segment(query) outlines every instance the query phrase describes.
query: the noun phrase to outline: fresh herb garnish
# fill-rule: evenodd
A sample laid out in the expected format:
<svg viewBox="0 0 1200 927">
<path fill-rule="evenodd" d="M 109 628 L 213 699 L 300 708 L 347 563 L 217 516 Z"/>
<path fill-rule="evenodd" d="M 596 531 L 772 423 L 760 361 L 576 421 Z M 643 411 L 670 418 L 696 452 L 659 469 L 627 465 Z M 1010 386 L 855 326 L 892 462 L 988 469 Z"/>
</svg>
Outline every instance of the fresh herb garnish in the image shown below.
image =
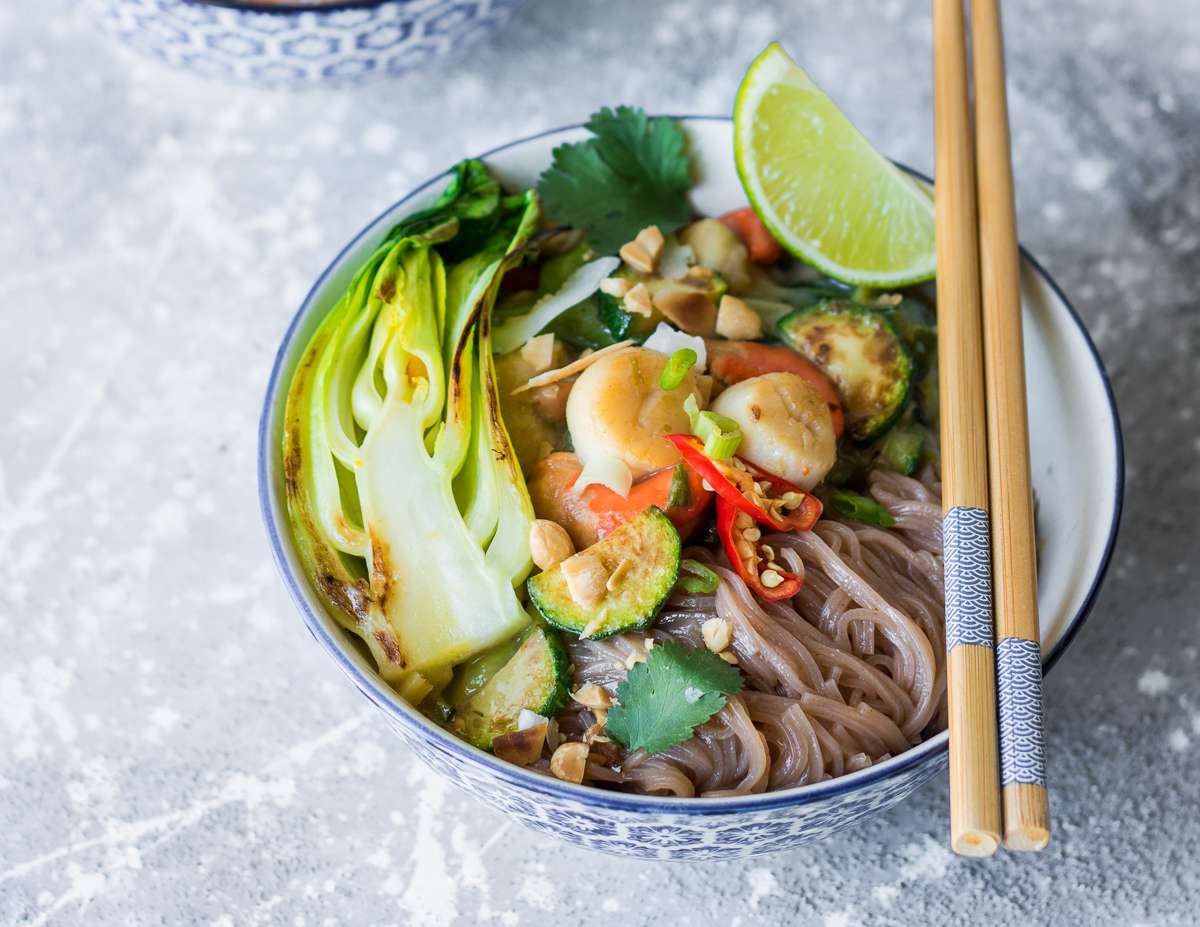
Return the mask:
<svg viewBox="0 0 1200 927">
<path fill-rule="evenodd" d="M 685 136 L 679 125 L 667 117 L 649 118 L 642 109 L 619 105 L 615 111 L 605 107 L 591 116 L 585 127 L 595 136 L 583 142 L 561 145 L 554 149 L 552 164 L 541 176 L 537 187 L 549 215 L 557 222 L 583 229 L 591 246 L 600 254 L 613 254 L 645 227 L 656 224 L 665 234 L 688 222 L 692 213 L 687 194 L 692 185 Z"/>
<path fill-rule="evenodd" d="M 726 697 L 742 690 L 742 679 L 738 670 L 708 650 L 691 648 L 675 641 L 667 641 L 657 645 L 649 652 L 645 661 L 634 666 L 617 689 L 619 704 L 610 709 L 607 718 L 606 733 L 629 750 L 643 749 L 650 753 L 661 752 L 690 738 L 695 727 L 706 721 L 726 705 Z"/>
</svg>

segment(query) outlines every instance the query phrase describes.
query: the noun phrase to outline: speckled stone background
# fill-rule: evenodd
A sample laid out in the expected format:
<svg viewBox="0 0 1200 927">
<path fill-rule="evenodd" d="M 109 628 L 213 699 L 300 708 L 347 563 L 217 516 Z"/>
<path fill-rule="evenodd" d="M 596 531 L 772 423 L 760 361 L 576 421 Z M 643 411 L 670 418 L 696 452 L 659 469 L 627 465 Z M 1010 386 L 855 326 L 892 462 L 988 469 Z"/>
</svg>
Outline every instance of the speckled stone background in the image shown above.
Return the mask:
<svg viewBox="0 0 1200 927">
<path fill-rule="evenodd" d="M 1200 255 L 1200 19 L 1193 0 L 1014 2 L 1006 3 L 1022 237 L 1074 298 L 1110 367 L 1130 452 L 1125 526 L 1108 583 L 1091 620 L 1046 686 L 1056 839 L 1044 855 L 966 862 L 948 854 L 945 781 L 869 823 L 810 850 L 747 862 L 677 867 L 596 857 L 521 830 L 432 777 L 396 740 L 301 628 L 270 561 L 255 495 L 255 422 L 274 346 L 311 281 L 354 231 L 411 186 L 459 157 L 626 100 L 658 111 L 728 112 L 738 77 L 755 51 L 779 36 L 885 152 L 926 170 L 932 166 L 928 3 L 532 0 L 507 28 L 461 63 L 357 91 L 290 94 L 224 86 L 165 70 L 113 47 L 67 0 L 6 0 L 0 7 L 0 924 L 495 925 L 689 924 L 1194 924 L 1200 916 L 1200 569 L 1200 317 L 1196 281 Z"/>
</svg>

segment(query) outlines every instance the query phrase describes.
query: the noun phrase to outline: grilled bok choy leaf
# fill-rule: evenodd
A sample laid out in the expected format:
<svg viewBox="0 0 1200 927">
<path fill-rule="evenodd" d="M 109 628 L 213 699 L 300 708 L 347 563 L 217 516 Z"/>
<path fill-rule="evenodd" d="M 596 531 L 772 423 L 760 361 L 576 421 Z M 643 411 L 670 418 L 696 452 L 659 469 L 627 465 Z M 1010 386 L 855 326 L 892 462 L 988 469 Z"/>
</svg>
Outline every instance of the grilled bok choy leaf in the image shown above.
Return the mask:
<svg viewBox="0 0 1200 927">
<path fill-rule="evenodd" d="M 288 396 L 283 447 L 288 505 L 298 549 L 311 576 L 346 627 L 363 637 L 384 676 L 413 704 L 449 681 L 451 668 L 520 631 L 530 620 L 515 591 L 531 569 L 527 537 L 534 513 L 501 414 L 490 345 L 490 315 L 503 272 L 515 263 L 541 216 L 537 193 L 505 198 L 480 162 L 465 162 L 436 206 L 398 225 L 352 280 L 348 290 L 314 333 L 293 377 Z"/>
</svg>

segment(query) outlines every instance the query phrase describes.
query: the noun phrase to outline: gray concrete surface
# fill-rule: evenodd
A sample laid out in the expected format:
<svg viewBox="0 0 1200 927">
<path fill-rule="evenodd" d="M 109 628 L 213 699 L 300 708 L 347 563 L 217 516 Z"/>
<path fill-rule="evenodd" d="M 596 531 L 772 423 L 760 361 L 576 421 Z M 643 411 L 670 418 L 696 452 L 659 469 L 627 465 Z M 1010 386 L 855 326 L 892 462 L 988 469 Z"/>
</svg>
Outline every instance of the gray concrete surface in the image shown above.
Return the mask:
<svg viewBox="0 0 1200 927">
<path fill-rule="evenodd" d="M 1007 3 L 1021 234 L 1076 301 L 1110 366 L 1130 451 L 1125 526 L 1109 580 L 1090 622 L 1047 684 L 1056 841 L 1042 856 L 966 862 L 946 853 L 946 784 L 940 781 L 873 822 L 806 851 L 748 862 L 677 867 L 596 857 L 521 830 L 437 780 L 402 748 L 303 631 L 275 574 L 258 517 L 254 470 L 256 416 L 273 348 L 309 283 L 352 232 L 410 186 L 461 156 L 624 100 L 662 111 L 726 112 L 745 62 L 768 41 L 780 36 L 883 150 L 925 170 L 931 167 L 930 28 L 926 3 L 775 3 L 537 0 L 491 43 L 456 65 L 354 92 L 272 93 L 208 83 L 126 56 L 66 0 L 6 0 L 0 13 L 0 924 L 409 925 L 692 924 L 1196 924 L 1200 890 L 1200 570 L 1200 367 L 1196 269 L 1200 246 L 1200 22 L 1193 1 Z"/>
</svg>

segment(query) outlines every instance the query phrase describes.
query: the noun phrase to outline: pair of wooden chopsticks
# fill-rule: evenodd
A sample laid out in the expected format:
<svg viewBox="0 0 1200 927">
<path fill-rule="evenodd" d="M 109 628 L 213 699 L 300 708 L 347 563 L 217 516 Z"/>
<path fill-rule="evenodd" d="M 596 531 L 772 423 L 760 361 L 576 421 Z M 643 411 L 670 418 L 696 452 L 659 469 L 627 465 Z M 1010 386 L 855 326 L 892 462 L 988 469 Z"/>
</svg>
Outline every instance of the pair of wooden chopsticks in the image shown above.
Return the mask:
<svg viewBox="0 0 1200 927">
<path fill-rule="evenodd" d="M 937 275 L 946 604 L 952 848 L 961 855 L 988 856 L 1000 846 L 1002 810 L 1004 844 L 1011 850 L 1039 850 L 1049 842 L 1049 821 L 1044 769 L 1041 677 L 1034 532 L 1019 290 L 1019 269 L 1001 29 L 997 0 L 970 0 L 975 101 L 973 145 L 964 0 L 934 0 Z"/>
</svg>

